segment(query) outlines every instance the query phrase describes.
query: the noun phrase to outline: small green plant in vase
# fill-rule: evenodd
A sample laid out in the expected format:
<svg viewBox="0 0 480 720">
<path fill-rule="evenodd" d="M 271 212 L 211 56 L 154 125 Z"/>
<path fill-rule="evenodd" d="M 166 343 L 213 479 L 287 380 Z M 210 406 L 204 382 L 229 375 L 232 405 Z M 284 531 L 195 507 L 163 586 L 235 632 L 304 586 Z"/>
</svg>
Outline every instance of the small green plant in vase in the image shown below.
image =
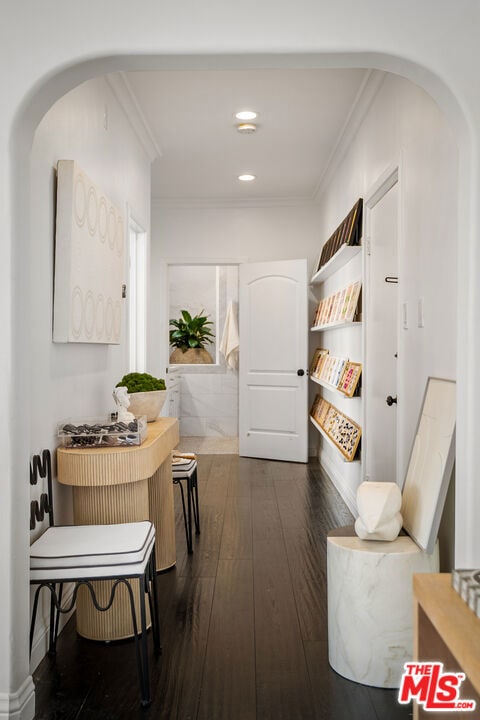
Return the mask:
<svg viewBox="0 0 480 720">
<path fill-rule="evenodd" d="M 164 379 L 154 377 L 147 373 L 139 373 L 135 372 L 124 375 L 121 380 L 117 383 L 116 387 L 126 387 L 128 391 L 128 398 L 129 400 L 128 411 L 132 413 L 137 417 L 145 415 L 149 423 L 157 419 L 165 401 L 167 393 Z"/>
<path fill-rule="evenodd" d="M 212 323 L 202 311 L 193 317 L 187 310 L 181 310 L 181 317 L 178 319 L 170 319 L 169 341 L 174 350 L 170 358 L 170 362 L 176 364 L 183 363 L 212 364 L 213 360 L 210 354 L 205 347 L 208 344 L 213 343 L 215 336 L 211 329 Z"/>
</svg>

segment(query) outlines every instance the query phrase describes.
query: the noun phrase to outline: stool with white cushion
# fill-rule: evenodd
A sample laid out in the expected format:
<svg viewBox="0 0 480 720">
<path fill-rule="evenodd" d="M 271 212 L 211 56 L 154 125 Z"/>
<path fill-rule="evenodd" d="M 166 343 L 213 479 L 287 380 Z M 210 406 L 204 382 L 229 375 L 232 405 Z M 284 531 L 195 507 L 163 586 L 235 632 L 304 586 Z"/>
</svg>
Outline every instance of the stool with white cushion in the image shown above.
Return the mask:
<svg viewBox="0 0 480 720">
<path fill-rule="evenodd" d="M 193 553 L 192 532 L 192 513 L 194 521 L 196 534 L 200 534 L 200 523 L 198 493 L 197 470 L 197 462 L 195 454 L 191 453 L 174 453 L 172 457 L 172 475 L 174 484 L 179 486 L 181 493 L 182 507 L 187 547 L 188 553 Z M 187 506 L 185 503 L 185 496 L 183 486 L 183 481 L 186 481 L 187 495 Z"/>
<path fill-rule="evenodd" d="M 149 677 L 147 643 L 147 620 L 145 596 L 148 597 L 155 653 L 160 654 L 160 645 L 155 560 L 155 526 L 149 521 L 145 521 L 108 525 L 53 526 L 53 517 L 50 454 L 48 450 L 43 452 L 43 456 L 34 456 L 30 471 L 31 476 L 48 477 L 48 495 L 42 494 L 40 505 L 32 501 L 31 518 L 43 519 L 44 514 L 49 514 L 50 526 L 30 547 L 30 584 L 37 586 L 34 597 L 30 633 L 30 652 L 32 647 L 40 590 L 45 587 L 50 591 L 51 604 L 49 637 L 50 641 L 49 652 L 55 652 L 60 613 L 69 613 L 74 607 L 78 591 L 82 585 L 88 587 L 94 607 L 100 611 L 107 611 L 114 602 L 117 586 L 122 585 L 126 586 L 132 617 L 132 627 L 141 693 L 141 703 L 144 707 L 150 703 Z M 113 581 L 107 605 L 101 606 L 97 600 L 93 581 L 108 580 Z M 62 607 L 62 592 L 64 583 L 74 583 L 73 597 L 67 607 Z M 140 630 L 135 607 L 135 590 L 131 580 L 139 581 Z"/>
</svg>

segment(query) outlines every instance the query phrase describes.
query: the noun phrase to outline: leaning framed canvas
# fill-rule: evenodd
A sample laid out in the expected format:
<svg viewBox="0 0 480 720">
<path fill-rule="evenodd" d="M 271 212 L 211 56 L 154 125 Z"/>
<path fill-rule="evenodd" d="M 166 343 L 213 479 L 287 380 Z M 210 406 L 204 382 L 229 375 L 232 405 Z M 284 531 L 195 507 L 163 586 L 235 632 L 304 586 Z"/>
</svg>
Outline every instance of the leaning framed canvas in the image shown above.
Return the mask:
<svg viewBox="0 0 480 720">
<path fill-rule="evenodd" d="M 454 464 L 455 450 L 456 404 L 456 385 L 454 381 L 429 376 L 427 383 L 415 437 L 402 493 L 402 506 L 403 526 L 415 542 L 428 553 L 433 553 L 445 499 Z"/>
<path fill-rule="evenodd" d="M 347 461 L 352 462 L 355 458 L 356 453 L 361 437 L 361 427 L 353 420 L 331 405 L 325 418 L 324 429 L 326 433 Z"/>
<path fill-rule="evenodd" d="M 362 370 L 362 364 L 357 362 L 347 361 L 340 381 L 338 387 L 338 389 L 348 397 L 352 397 L 353 396 L 358 385 Z"/>
</svg>

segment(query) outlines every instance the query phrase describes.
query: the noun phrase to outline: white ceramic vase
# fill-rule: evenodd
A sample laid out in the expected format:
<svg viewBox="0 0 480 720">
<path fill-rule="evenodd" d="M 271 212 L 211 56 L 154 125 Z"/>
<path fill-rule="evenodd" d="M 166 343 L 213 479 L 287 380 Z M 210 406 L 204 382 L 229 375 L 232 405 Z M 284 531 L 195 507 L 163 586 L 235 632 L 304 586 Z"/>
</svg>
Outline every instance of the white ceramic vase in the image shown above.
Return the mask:
<svg viewBox="0 0 480 720">
<path fill-rule="evenodd" d="M 137 417 L 145 415 L 148 423 L 157 419 L 165 402 L 167 394 L 167 390 L 158 390 L 154 391 L 132 393 L 128 395 L 130 402 L 128 410 Z"/>
</svg>

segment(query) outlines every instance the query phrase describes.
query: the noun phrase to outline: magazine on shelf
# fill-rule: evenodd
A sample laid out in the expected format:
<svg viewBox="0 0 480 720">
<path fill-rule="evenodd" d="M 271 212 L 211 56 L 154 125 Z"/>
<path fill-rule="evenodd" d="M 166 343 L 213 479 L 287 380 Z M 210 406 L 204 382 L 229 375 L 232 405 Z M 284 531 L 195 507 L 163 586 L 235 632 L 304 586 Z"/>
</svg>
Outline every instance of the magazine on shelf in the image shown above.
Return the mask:
<svg viewBox="0 0 480 720">
<path fill-rule="evenodd" d="M 347 322 L 353 322 L 356 313 L 361 287 L 361 283 L 362 282 L 358 281 L 349 286 L 350 291 L 350 295 L 348 300 L 348 304 L 344 303 L 344 307 L 342 310 L 343 319 Z"/>
<path fill-rule="evenodd" d="M 338 389 L 348 397 L 352 397 L 354 394 L 360 378 L 362 370 L 362 364 L 357 362 L 347 361 L 344 367 L 343 373 L 338 385 Z"/>
</svg>

